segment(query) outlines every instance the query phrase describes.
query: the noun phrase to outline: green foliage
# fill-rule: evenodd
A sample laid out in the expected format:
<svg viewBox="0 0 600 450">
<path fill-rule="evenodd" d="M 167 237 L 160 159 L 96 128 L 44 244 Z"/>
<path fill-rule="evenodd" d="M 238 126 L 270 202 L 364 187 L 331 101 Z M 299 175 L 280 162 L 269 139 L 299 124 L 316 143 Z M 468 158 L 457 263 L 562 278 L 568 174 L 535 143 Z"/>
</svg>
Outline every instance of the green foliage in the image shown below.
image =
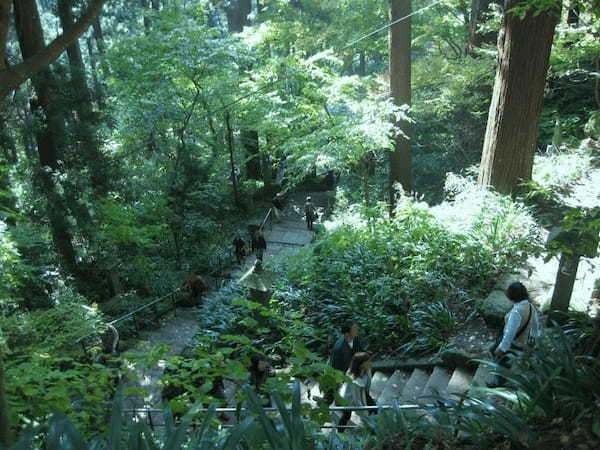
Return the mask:
<svg viewBox="0 0 600 450">
<path fill-rule="evenodd" d="M 12 416 L 12 423 L 21 428 L 43 422 L 55 411 L 67 411 L 71 419 L 80 426 L 81 430 L 90 433 L 103 428 L 105 421 L 105 403 L 112 395 L 116 371 L 101 364 L 85 364 L 68 357 L 57 357 L 47 353 L 40 352 L 29 355 L 13 355 L 5 364 L 6 386 L 10 411 Z"/>
<path fill-rule="evenodd" d="M 438 350 L 456 325 L 454 321 L 466 319 L 472 309 L 470 302 L 478 295 L 486 291 L 495 275 L 523 262 L 531 252 L 540 248 L 534 224 L 523 208 L 507 199 L 477 191 L 464 192 L 453 201 L 430 210 L 421 204 L 407 202 L 398 210 L 393 221 L 374 218 L 369 222 L 359 214 L 337 218 L 339 225 L 321 238 L 312 250 L 308 250 L 291 259 L 280 272 L 294 288 L 282 287 L 275 296 L 281 307 L 303 313 L 304 320 L 323 329 L 331 341 L 341 324 L 349 320 L 356 320 L 368 339 L 369 350 L 381 354 L 396 354 L 399 346 L 410 341 L 415 333 L 410 320 L 419 319 L 420 324 L 435 319 L 423 343 L 414 343 L 404 348 L 420 353 L 426 349 Z"/>
<path fill-rule="evenodd" d="M 416 304 L 412 305 L 407 315 L 412 337 L 410 341 L 403 346 L 403 351 L 408 354 L 414 355 L 429 354 L 444 350 L 448 344 L 448 340 L 458 328 L 458 323 L 454 312 L 448 308 L 448 306 L 442 302 L 433 302 L 435 303 Z"/>
<path fill-rule="evenodd" d="M 21 312 L 0 318 L 0 323 L 10 348 L 17 353 L 26 353 L 33 350 L 37 352 L 70 355 L 78 353 L 75 341 L 82 336 L 99 330 L 102 320 L 101 316 L 95 308 L 87 306 L 85 298 L 67 287 L 55 295 L 53 307 L 46 309 L 39 309 L 27 314 Z"/>
</svg>

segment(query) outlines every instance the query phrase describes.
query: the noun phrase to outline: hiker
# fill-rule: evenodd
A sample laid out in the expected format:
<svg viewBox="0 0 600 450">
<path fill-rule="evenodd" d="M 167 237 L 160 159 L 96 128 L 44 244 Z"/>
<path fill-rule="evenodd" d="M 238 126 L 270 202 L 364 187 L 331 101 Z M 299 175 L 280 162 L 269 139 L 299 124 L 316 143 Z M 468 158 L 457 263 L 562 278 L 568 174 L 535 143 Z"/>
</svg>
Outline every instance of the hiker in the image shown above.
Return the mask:
<svg viewBox="0 0 600 450">
<path fill-rule="evenodd" d="M 262 388 L 265 384 L 267 379 L 270 375 L 271 367 L 269 363 L 264 356 L 256 354 L 251 357 L 251 364 L 249 368 L 249 375 L 250 373 L 249 382 L 251 386 L 260 396 Z M 268 395 L 263 404 L 263 406 L 271 406 L 271 401 Z"/>
<path fill-rule="evenodd" d="M 357 324 L 353 322 L 348 322 L 341 327 L 342 336 L 337 340 L 332 350 L 331 356 L 329 361 L 329 365 L 345 374 L 348 370 L 350 366 L 350 363 L 354 354 L 360 351 L 360 346 L 358 340 L 358 335 L 359 329 Z M 337 386 L 334 390 L 326 392 L 324 397 L 327 404 L 330 405 L 334 400 L 335 394 L 340 386 Z"/>
<path fill-rule="evenodd" d="M 236 257 L 238 265 L 241 265 L 243 258 L 245 255 L 245 241 L 240 237 L 242 236 L 237 235 L 233 241 L 232 244 L 234 246 L 234 250 Z"/>
<path fill-rule="evenodd" d="M 506 314 L 505 318 L 503 331 L 500 337 L 490 350 L 494 356 L 498 364 L 508 369 L 510 369 L 515 358 L 523 353 L 534 338 L 538 337 L 540 333 L 540 321 L 537 309 L 530 301 L 530 296 L 525 286 L 521 283 L 517 281 L 510 284 L 505 293 L 507 298 L 515 303 L 511 310 Z M 501 385 L 502 382 L 497 376 L 487 385 L 491 387 Z"/>
<path fill-rule="evenodd" d="M 351 406 L 368 406 L 375 405 L 374 401 L 371 397 L 369 392 L 371 384 L 371 354 L 366 352 L 359 352 L 354 354 L 347 374 L 352 380 L 343 384 L 340 393 L 341 397 Z M 338 432 L 344 432 L 345 428 L 339 428 L 347 425 L 352 415 L 352 411 L 348 410 L 343 412 L 342 416 L 338 424 Z M 368 413 L 365 411 L 356 411 L 356 414 L 364 421 Z"/>
<path fill-rule="evenodd" d="M 260 230 L 256 230 L 253 236 L 253 250 L 256 250 L 257 257 L 262 263 L 264 253 L 267 248 L 267 244 L 263 234 Z"/>
<path fill-rule="evenodd" d="M 195 270 L 186 278 L 181 286 L 190 290 L 190 300 L 193 305 L 199 305 L 201 301 L 201 298 L 206 291 L 208 291 L 209 286 L 198 270 Z"/>
<path fill-rule="evenodd" d="M 315 219 L 315 208 L 312 202 L 311 196 L 307 196 L 304 208 L 306 221 L 308 230 L 313 230 L 313 223 Z"/>
<path fill-rule="evenodd" d="M 281 214 L 282 216 L 285 201 L 282 193 L 280 192 L 278 193 L 277 193 L 272 202 L 274 207 L 273 210 L 275 214 L 277 222 L 281 220 Z"/>
</svg>

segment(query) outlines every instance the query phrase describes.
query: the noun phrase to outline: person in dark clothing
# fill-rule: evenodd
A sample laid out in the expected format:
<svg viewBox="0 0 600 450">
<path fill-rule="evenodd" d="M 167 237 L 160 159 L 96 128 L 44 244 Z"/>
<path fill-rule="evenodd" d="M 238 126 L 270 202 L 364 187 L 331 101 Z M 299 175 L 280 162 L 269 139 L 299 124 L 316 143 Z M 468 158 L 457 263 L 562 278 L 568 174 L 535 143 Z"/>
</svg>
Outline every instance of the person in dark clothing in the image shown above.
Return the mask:
<svg viewBox="0 0 600 450">
<path fill-rule="evenodd" d="M 205 292 L 207 292 L 209 287 L 208 284 L 200 274 L 200 272 L 196 270 L 191 273 L 182 284 L 183 287 L 189 289 L 190 293 L 190 300 L 193 305 L 201 303 L 201 299 Z"/>
<path fill-rule="evenodd" d="M 284 204 L 285 206 L 285 201 L 282 193 L 278 193 L 274 198 L 272 202 L 274 207 L 274 211 L 276 218 L 277 222 L 281 220 L 281 216 L 283 212 Z"/>
<path fill-rule="evenodd" d="M 342 335 L 336 342 L 332 350 L 331 356 L 329 361 L 329 365 L 345 374 L 348 370 L 350 366 L 350 363 L 355 353 L 360 352 L 361 350 L 358 340 L 359 329 L 357 323 L 350 322 L 343 325 L 341 329 Z M 327 404 L 331 404 L 335 397 L 335 392 L 339 389 L 339 385 L 333 390 L 325 393 L 325 400 Z"/>
<path fill-rule="evenodd" d="M 257 257 L 261 262 L 263 259 L 263 255 L 267 248 L 267 244 L 263 234 L 260 230 L 257 230 L 254 235 L 255 244 L 253 244 L 256 248 Z"/>
<path fill-rule="evenodd" d="M 261 394 L 261 389 L 263 385 L 265 385 L 267 379 L 270 373 L 270 366 L 268 362 L 264 356 L 260 355 L 253 355 L 251 358 L 251 364 L 249 370 L 250 377 L 249 382 L 251 386 L 255 390 L 257 394 Z M 269 397 L 266 398 L 263 406 L 271 406 L 271 401 Z"/>
<path fill-rule="evenodd" d="M 235 255 L 236 255 L 237 263 L 241 265 L 243 258 L 245 255 L 245 242 L 240 236 L 236 236 L 232 243 L 234 247 Z"/>
<path fill-rule="evenodd" d="M 312 202 L 311 196 L 307 196 L 304 208 L 306 221 L 308 230 L 313 230 L 313 223 L 315 219 L 315 208 Z"/>
</svg>

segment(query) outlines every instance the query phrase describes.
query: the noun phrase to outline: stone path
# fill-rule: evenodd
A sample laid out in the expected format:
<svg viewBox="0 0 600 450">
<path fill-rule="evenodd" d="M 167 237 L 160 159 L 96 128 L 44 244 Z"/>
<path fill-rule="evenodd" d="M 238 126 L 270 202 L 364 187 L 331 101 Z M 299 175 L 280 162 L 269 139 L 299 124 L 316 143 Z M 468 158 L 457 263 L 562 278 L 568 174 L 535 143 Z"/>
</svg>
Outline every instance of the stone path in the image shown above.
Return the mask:
<svg viewBox="0 0 600 450">
<path fill-rule="evenodd" d="M 160 328 L 143 334 L 143 338 L 133 350 L 129 352 L 132 356 L 126 363 L 137 379 L 127 382 L 126 387 L 143 389 L 145 394 L 138 393 L 126 397 L 124 404 L 124 409 L 159 408 L 162 402 L 160 381 L 165 368 L 165 361 L 161 359 L 158 363 L 148 368 L 143 364 L 134 364 L 138 358 L 142 359 L 148 356 L 150 349 L 159 344 L 167 345 L 170 349 L 165 356 L 170 356 L 178 354 L 191 342 L 199 330 L 199 326 L 195 308 L 178 308 L 173 315 L 169 315 L 162 323 Z M 314 232 L 307 229 L 304 217 L 304 201 L 307 194 L 299 193 L 288 200 L 280 218 L 273 221 L 271 225 L 266 227 L 265 236 L 267 243 L 267 251 L 264 256 L 265 263 L 281 255 L 297 252 L 303 245 L 310 243 L 314 236 Z M 322 193 L 310 193 L 320 218 L 328 207 L 327 196 Z M 241 267 L 235 268 L 231 274 L 232 279 L 236 280 L 255 262 L 255 256 L 251 255 L 246 257 Z M 162 420 L 162 414 L 152 418 L 155 424 L 159 424 Z M 145 415 L 139 414 L 140 418 Z"/>
</svg>

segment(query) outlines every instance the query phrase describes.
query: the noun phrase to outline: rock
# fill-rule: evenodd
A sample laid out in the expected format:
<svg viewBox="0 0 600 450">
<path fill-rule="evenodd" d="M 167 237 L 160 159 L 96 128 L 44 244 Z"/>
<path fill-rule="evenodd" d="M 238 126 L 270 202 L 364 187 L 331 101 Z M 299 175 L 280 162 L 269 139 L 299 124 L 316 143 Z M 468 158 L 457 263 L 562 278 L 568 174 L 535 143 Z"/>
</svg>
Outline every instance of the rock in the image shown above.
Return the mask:
<svg viewBox="0 0 600 450">
<path fill-rule="evenodd" d="M 489 326 L 498 327 L 502 327 L 504 322 L 504 318 L 506 314 L 512 308 L 513 304 L 505 295 L 503 291 L 497 290 L 491 292 L 481 305 L 481 311 L 484 319 Z"/>
</svg>

